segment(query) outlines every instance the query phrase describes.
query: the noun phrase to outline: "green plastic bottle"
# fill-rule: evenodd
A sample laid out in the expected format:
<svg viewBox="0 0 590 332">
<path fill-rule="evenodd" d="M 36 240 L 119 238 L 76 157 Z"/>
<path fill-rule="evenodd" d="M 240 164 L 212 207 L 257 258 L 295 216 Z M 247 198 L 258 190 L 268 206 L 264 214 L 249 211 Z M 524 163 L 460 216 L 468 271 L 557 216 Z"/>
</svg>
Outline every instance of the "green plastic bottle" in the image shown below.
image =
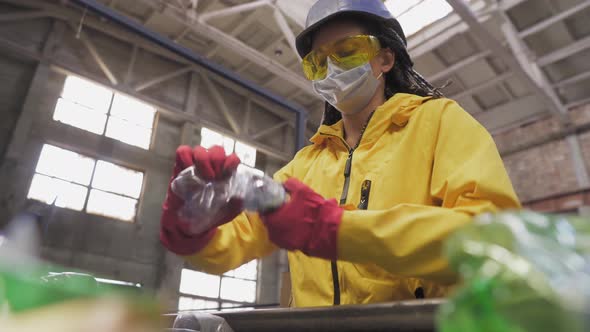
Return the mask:
<svg viewBox="0 0 590 332">
<path fill-rule="evenodd" d="M 44 268 L 40 266 L 36 266 L 28 269 L 20 269 L 16 271 L 8 271 L 0 267 L 0 294 L 1 298 L 0 302 L 6 303 L 12 312 L 19 312 L 51 304 L 65 301 L 71 299 L 95 297 L 108 291 L 99 287 L 95 279 L 91 276 L 86 274 L 70 273 L 50 274 L 48 268 Z"/>
<path fill-rule="evenodd" d="M 463 277 L 463 284 L 440 310 L 438 317 L 438 330 L 445 332 L 590 332 L 590 220 L 571 217 L 545 215 L 527 211 L 480 215 L 472 224 L 458 231 L 446 243 L 446 253 L 451 265 Z"/>
</svg>

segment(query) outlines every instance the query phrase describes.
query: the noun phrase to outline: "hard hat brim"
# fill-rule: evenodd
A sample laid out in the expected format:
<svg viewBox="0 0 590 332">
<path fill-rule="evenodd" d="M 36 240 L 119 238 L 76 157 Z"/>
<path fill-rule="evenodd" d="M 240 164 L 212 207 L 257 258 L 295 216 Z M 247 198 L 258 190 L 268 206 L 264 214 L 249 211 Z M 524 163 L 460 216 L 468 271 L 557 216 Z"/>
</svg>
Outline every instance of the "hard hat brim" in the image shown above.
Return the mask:
<svg viewBox="0 0 590 332">
<path fill-rule="evenodd" d="M 329 21 L 334 19 L 340 16 L 345 16 L 352 15 L 364 18 L 375 19 L 383 19 L 383 17 L 377 15 L 362 11 L 352 10 L 343 10 L 327 16 L 310 26 L 301 32 L 296 38 L 296 46 L 298 53 L 301 58 L 305 57 L 312 49 L 312 41 L 313 33 L 317 30 L 323 25 Z"/>
</svg>

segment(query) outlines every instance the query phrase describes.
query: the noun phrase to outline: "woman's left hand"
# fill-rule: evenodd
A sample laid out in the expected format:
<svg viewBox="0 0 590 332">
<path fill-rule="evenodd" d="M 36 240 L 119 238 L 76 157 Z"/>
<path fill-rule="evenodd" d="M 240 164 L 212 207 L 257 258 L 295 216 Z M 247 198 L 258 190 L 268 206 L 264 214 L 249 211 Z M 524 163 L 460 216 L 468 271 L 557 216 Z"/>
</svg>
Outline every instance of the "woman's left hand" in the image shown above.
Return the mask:
<svg viewBox="0 0 590 332">
<path fill-rule="evenodd" d="M 332 259 L 337 259 L 337 245 L 338 231 L 342 218 L 343 210 L 334 199 L 327 200 L 303 183 L 291 177 L 283 184 L 290 196 L 289 200 L 279 209 L 261 216 L 263 221 L 267 228 L 270 240 L 281 248 L 293 251 L 298 250 L 310 256 Z"/>
</svg>

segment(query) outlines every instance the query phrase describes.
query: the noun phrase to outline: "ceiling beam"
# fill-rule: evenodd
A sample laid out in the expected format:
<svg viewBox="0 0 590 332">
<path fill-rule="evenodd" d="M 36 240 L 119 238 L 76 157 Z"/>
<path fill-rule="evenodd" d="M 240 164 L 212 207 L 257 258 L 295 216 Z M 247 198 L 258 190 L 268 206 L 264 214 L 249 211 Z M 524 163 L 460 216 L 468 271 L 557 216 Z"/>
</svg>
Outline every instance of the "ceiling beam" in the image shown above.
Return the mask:
<svg viewBox="0 0 590 332">
<path fill-rule="evenodd" d="M 133 44 L 132 52 L 127 65 L 127 68 L 125 76 L 123 82 L 124 85 L 128 86 L 131 82 L 133 75 L 133 71 L 136 63 L 138 50 L 138 46 L 135 44 Z"/>
<path fill-rule="evenodd" d="M 247 3 L 226 8 L 201 14 L 199 17 L 200 22 L 204 23 L 213 18 L 221 18 L 233 15 L 240 13 L 254 10 L 260 7 L 267 6 L 272 6 L 271 2 L 267 0 L 258 0 L 251 2 Z"/>
<path fill-rule="evenodd" d="M 255 11 L 248 13 L 246 17 L 244 19 L 240 20 L 240 23 L 233 28 L 229 33 L 230 35 L 234 36 L 241 33 L 248 25 L 252 23 L 253 19 L 255 16 Z M 213 45 L 215 46 L 205 55 L 209 58 L 213 57 L 219 50 L 220 48 L 221 47 L 217 44 Z"/>
<path fill-rule="evenodd" d="M 554 88 L 562 88 L 566 86 L 574 84 L 587 79 L 590 79 L 590 69 L 589 71 L 583 72 L 579 74 L 569 78 L 560 81 L 554 84 L 553 85 Z"/>
<path fill-rule="evenodd" d="M 79 35 L 79 39 L 88 51 L 93 59 L 96 63 L 103 73 L 113 85 L 118 85 L 118 79 L 110 68 L 104 60 L 94 44 L 84 31 L 77 31 L 77 27 L 72 24 L 69 24 L 70 28 Z"/>
<path fill-rule="evenodd" d="M 228 49 L 240 54 L 245 58 L 251 61 L 259 66 L 280 77 L 285 81 L 311 93 L 313 93 L 311 86 L 308 81 L 304 78 L 278 62 L 259 52 L 250 46 L 230 35 L 206 23 L 199 20 L 189 25 L 182 17 L 183 13 L 177 11 L 175 15 L 170 16 L 183 25 L 190 26 L 191 30 L 202 36 L 206 36 L 209 39 Z M 139 0 L 149 5 L 154 6 L 152 2 L 148 0 Z M 163 15 L 170 15 L 168 11 Z"/>
<path fill-rule="evenodd" d="M 264 54 L 270 50 L 274 45 L 284 39 L 284 35 L 279 35 L 278 37 L 270 41 L 267 45 L 263 46 L 262 50 L 260 52 Z M 246 60 L 235 70 L 237 73 L 241 73 L 247 69 L 251 63 L 247 60 Z"/>
<path fill-rule="evenodd" d="M 590 104 L 590 97 L 586 98 L 574 101 L 567 104 L 566 103 L 566 107 L 570 109 L 584 105 Z"/>
<path fill-rule="evenodd" d="M 491 54 L 491 51 L 487 50 L 486 51 L 482 51 L 466 58 L 435 74 L 429 77 L 428 76 L 428 81 L 432 82 L 437 81 L 448 76 L 462 68 L 474 63 L 487 57 Z"/>
<path fill-rule="evenodd" d="M 543 67 L 548 65 L 559 61 L 573 55 L 590 48 L 590 36 L 588 36 L 569 45 L 539 58 L 537 62 L 539 66 Z"/>
<path fill-rule="evenodd" d="M 292 154 L 289 149 L 272 147 L 262 142 L 252 140 L 251 138 L 243 135 L 236 136 L 227 126 L 222 126 L 202 116 L 198 116 L 174 105 L 148 95 L 139 93 L 123 85 L 114 86 L 111 82 L 102 75 L 93 73 L 80 66 L 68 61 L 64 61 L 52 56 L 47 52 L 43 52 L 23 46 L 17 42 L 0 37 L 0 49 L 4 52 L 9 52 L 24 58 L 49 64 L 52 69 L 65 75 L 73 75 L 87 78 L 100 84 L 113 89 L 130 96 L 144 101 L 157 107 L 159 112 L 171 119 L 175 121 L 188 121 L 201 126 L 205 126 L 226 135 L 234 135 L 237 139 L 255 147 L 258 151 L 283 161 L 287 162 L 292 159 Z M 247 93 L 236 84 L 228 81 L 224 81 L 219 76 L 212 76 L 210 80 L 220 81 L 233 87 L 235 91 L 250 102 L 258 104 L 262 107 L 264 111 L 279 116 L 283 119 L 291 119 L 288 126 L 294 126 L 291 113 L 288 117 L 275 106 L 274 108 L 270 102 L 251 93 Z M 53 36 L 49 38 L 52 40 L 51 44 L 53 44 Z"/>
<path fill-rule="evenodd" d="M 545 101 L 551 111 L 559 118 L 562 125 L 566 126 L 571 123 L 566 109 L 562 104 L 555 92 L 547 85 L 541 85 L 539 81 L 540 75 L 533 75 L 530 66 L 527 71 L 524 66 L 530 64 L 524 52 L 514 49 L 515 46 L 521 45 L 522 41 L 518 42 L 518 36 L 516 32 L 505 28 L 512 24 L 506 16 L 503 28 L 505 35 L 508 39 L 510 45 L 513 49 L 513 52 L 503 46 L 478 20 L 475 14 L 464 0 L 446 0 L 454 10 L 470 28 L 470 32 L 474 35 L 481 45 L 488 48 L 505 63 L 519 78 L 523 80 L 535 95 Z"/>
<path fill-rule="evenodd" d="M 412 57 L 417 57 L 423 55 L 440 46 L 446 43 L 457 35 L 467 32 L 469 28 L 461 19 L 457 14 L 451 13 L 446 17 L 435 22 L 415 34 L 408 37 L 408 51 Z M 491 16 L 487 11 L 488 6 L 485 1 L 474 1 L 471 7 L 478 15 L 478 21 L 483 22 L 488 21 Z"/>
<path fill-rule="evenodd" d="M 235 134 L 240 135 L 241 129 L 237 121 L 229 109 L 222 96 L 218 89 L 214 85 L 211 81 L 208 76 L 204 75 L 200 75 L 201 80 L 207 88 L 213 100 L 223 115 L 225 119 Z"/>
<path fill-rule="evenodd" d="M 545 29 L 558 22 L 562 21 L 567 18 L 576 14 L 590 7 L 590 1 L 584 1 L 579 4 L 554 16 L 551 17 L 519 32 L 519 37 L 524 39 L 529 36 Z"/>
<path fill-rule="evenodd" d="M 518 5 L 528 0 L 498 0 L 499 4 L 500 10 L 505 11 L 509 10 Z"/>
<path fill-rule="evenodd" d="M 102 32 L 111 37 L 129 44 L 138 46 L 138 48 L 167 59 L 181 65 L 188 65 L 193 64 L 184 58 L 174 53 L 164 49 L 144 39 L 137 39 L 137 35 L 131 32 L 127 31 L 93 16 L 86 16 L 84 23 L 85 27 Z M 72 8 L 57 6 L 47 2 L 41 2 L 34 0 L 0 0 L 0 3 L 7 3 L 15 5 L 19 5 L 37 9 L 43 9 L 49 11 L 52 17 L 64 22 L 79 21 L 80 15 L 79 11 Z M 256 94 L 252 93 L 240 85 L 224 79 L 217 75 L 210 75 L 212 80 L 224 86 L 228 86 L 235 92 L 242 96 L 247 97 L 270 113 L 284 119 L 288 119 L 293 120 L 291 114 L 286 112 L 282 109 L 276 107 L 276 104 Z M 22 46 L 14 45 L 14 49 L 22 48 Z"/>
<path fill-rule="evenodd" d="M 296 57 L 299 58 L 299 54 L 296 47 L 295 42 L 295 36 L 288 23 L 285 17 L 279 9 L 275 5 L 273 12 L 275 20 L 292 50 Z"/>
<path fill-rule="evenodd" d="M 511 72 L 507 72 L 497 76 L 490 80 L 487 80 L 482 83 L 478 84 L 456 94 L 450 96 L 449 98 L 454 99 L 459 99 L 465 97 L 470 96 L 480 91 L 485 89 L 499 84 L 508 79 L 515 74 Z M 507 97 L 511 97 L 510 95 Z"/>
<path fill-rule="evenodd" d="M 515 122 L 524 121 L 529 118 L 537 116 L 541 114 L 547 114 L 547 110 L 540 99 L 535 95 L 529 95 L 513 101 L 505 103 L 483 112 L 474 115 L 474 117 L 486 127 L 489 131 L 495 131 L 510 125 Z"/>
<path fill-rule="evenodd" d="M 190 72 L 196 69 L 195 66 L 190 65 L 179 69 L 162 75 L 154 78 L 138 85 L 135 87 L 135 91 L 141 91 L 146 89 L 152 86 L 162 83 L 166 81 L 185 74 Z"/>
</svg>

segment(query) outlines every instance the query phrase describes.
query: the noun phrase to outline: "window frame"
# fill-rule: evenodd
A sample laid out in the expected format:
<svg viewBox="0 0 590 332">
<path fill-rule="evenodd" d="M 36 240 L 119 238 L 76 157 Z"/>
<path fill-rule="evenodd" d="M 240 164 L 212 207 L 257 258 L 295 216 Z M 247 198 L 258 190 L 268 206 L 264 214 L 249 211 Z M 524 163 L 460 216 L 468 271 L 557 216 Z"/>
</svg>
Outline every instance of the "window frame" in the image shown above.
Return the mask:
<svg viewBox="0 0 590 332">
<path fill-rule="evenodd" d="M 260 260 L 256 259 L 256 270 L 256 275 L 254 279 L 230 276 L 226 274 L 235 270 L 239 269 L 239 267 L 231 271 L 229 271 L 221 275 L 214 275 L 199 271 L 186 264 L 184 264 L 181 270 L 189 270 L 214 276 L 219 278 L 219 285 L 217 291 L 217 298 L 192 294 L 180 291 L 180 285 L 177 293 L 178 297 L 177 305 L 176 309 L 180 311 L 185 310 L 214 311 L 223 311 L 235 309 L 237 307 L 244 308 L 255 307 L 258 302 L 259 292 L 260 264 Z M 252 302 L 241 301 L 225 299 L 221 297 L 222 284 L 223 278 L 254 282 L 254 301 Z M 208 301 L 217 303 L 217 308 L 192 309 L 180 309 L 179 306 L 181 298 L 187 298 Z M 232 304 L 237 306 L 223 307 L 224 304 Z M 251 263 L 251 261 L 245 264 Z"/>
<path fill-rule="evenodd" d="M 159 114 L 158 108 L 143 100 L 134 96 L 124 93 L 107 86 L 105 86 L 90 79 L 80 76 L 69 74 L 66 76 L 66 80 L 71 77 L 88 82 L 92 84 L 97 85 L 109 91 L 110 93 L 110 97 L 106 108 L 104 125 L 101 133 L 99 134 L 77 126 L 55 119 L 55 113 L 60 99 L 64 99 L 66 101 L 89 109 L 98 113 L 98 111 L 86 105 L 82 104 L 63 96 L 66 84 L 65 80 L 57 99 L 56 100 L 51 117 L 51 119 L 55 122 L 94 134 L 103 138 L 109 139 L 126 145 L 146 151 L 151 151 L 154 146 L 155 133 Z M 119 139 L 107 136 L 107 132 L 110 120 L 113 118 L 112 111 L 115 100 L 117 95 L 132 99 L 141 103 L 148 105 L 153 108 L 154 114 L 151 122 L 152 124 L 150 129 L 149 142 L 145 148 L 144 147 L 129 143 Z M 114 118 L 118 120 L 127 121 L 120 118 L 115 115 Z"/>
<path fill-rule="evenodd" d="M 204 147 L 206 147 L 202 145 L 204 136 L 203 134 L 203 130 L 212 132 L 214 134 L 221 136 L 222 141 L 228 140 L 232 140 L 232 151 L 226 151 L 226 153 L 236 153 L 236 146 L 238 143 L 254 150 L 254 163 L 251 165 L 247 164 L 242 160 L 240 160 L 242 165 L 248 168 L 257 170 L 265 174 L 267 174 L 263 170 L 256 168 L 256 162 L 258 159 L 258 149 L 251 145 L 246 142 L 238 140 L 231 136 L 227 135 L 215 130 L 205 126 L 202 126 L 199 131 L 200 142 L 199 145 Z M 222 142 L 222 144 L 215 144 L 220 145 L 225 148 L 225 142 Z"/>
<path fill-rule="evenodd" d="M 142 206 L 144 193 L 146 188 L 146 179 L 147 173 L 145 170 L 132 166 L 127 163 L 109 158 L 99 157 L 96 152 L 85 153 L 89 151 L 79 151 L 81 150 L 68 145 L 59 144 L 54 142 L 44 141 L 37 156 L 37 165 L 40 159 L 42 150 L 45 145 L 51 146 L 71 152 L 93 160 L 92 170 L 88 185 L 81 184 L 73 181 L 52 175 L 37 172 L 36 167 L 29 178 L 27 194 L 26 200 L 31 201 L 31 200 L 48 205 L 52 204 L 37 199 L 28 197 L 29 192 L 35 175 L 39 175 L 63 181 L 83 187 L 87 189 L 87 193 L 82 208 L 79 210 L 64 208 L 63 209 L 71 210 L 77 212 L 110 220 L 132 224 L 139 224 L 139 215 Z M 136 172 L 143 173 L 141 187 L 137 198 L 118 193 L 93 187 L 92 183 L 94 179 L 98 161 L 102 161 Z M 124 198 L 137 200 L 134 216 L 131 220 L 127 220 L 116 217 L 86 211 L 92 189 L 102 192 L 119 196 Z"/>
</svg>

